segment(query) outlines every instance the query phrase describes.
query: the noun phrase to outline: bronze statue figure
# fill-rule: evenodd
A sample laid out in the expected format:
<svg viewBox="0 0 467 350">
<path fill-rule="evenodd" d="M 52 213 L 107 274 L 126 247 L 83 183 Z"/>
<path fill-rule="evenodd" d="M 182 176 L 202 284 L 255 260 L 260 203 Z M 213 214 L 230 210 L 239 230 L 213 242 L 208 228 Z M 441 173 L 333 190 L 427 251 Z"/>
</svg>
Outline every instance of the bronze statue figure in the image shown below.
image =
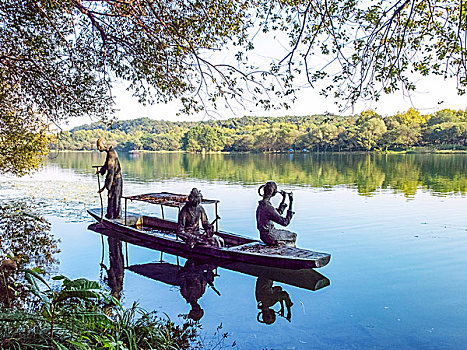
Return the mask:
<svg viewBox="0 0 467 350">
<path fill-rule="evenodd" d="M 280 308 L 279 315 L 286 318 L 290 323 L 291 319 L 291 307 L 293 304 L 288 293 L 279 286 L 273 286 L 273 281 L 263 277 L 258 277 L 255 288 L 255 294 L 259 311 L 257 318 L 258 322 L 268 324 L 274 323 L 276 319 L 276 311 L 271 307 L 280 302 Z M 284 303 L 288 313 L 284 316 Z"/>
<path fill-rule="evenodd" d="M 224 243 L 222 238 L 214 234 L 213 224 L 209 223 L 205 210 L 200 204 L 202 200 L 201 192 L 197 189 L 193 188 L 188 197 L 188 200 L 179 213 L 178 220 L 177 235 L 181 238 L 192 248 L 197 244 L 217 246 L 223 246 Z M 205 232 L 201 232 L 199 225 L 200 219 Z"/>
<path fill-rule="evenodd" d="M 100 152 L 107 152 L 105 163 L 97 173 L 103 175 L 107 173 L 104 186 L 97 192 L 100 193 L 106 189 L 108 190 L 108 203 L 106 217 L 109 219 L 121 218 L 121 202 L 123 182 L 122 178 L 121 169 L 117 153 L 112 146 L 107 146 L 106 141 L 100 137 L 97 142 L 97 147 Z"/>
<path fill-rule="evenodd" d="M 274 208 L 270 201 L 270 199 L 278 193 L 276 182 L 270 181 L 260 187 L 257 192 L 264 198 L 259 201 L 256 213 L 257 227 L 260 233 L 261 240 L 268 245 L 284 244 L 290 246 L 295 246 L 296 237 L 296 233 L 281 229 L 275 229 L 273 222 L 277 223 L 283 226 L 288 226 L 294 213 L 292 210 L 293 196 L 292 192 L 288 193 L 289 203 L 289 209 L 288 209 L 285 217 L 281 216 L 287 206 L 285 202 L 286 196 L 287 194 L 283 191 L 279 192 L 282 194 L 282 200 L 278 208 Z M 260 193 L 262 189 L 264 193 Z"/>
</svg>

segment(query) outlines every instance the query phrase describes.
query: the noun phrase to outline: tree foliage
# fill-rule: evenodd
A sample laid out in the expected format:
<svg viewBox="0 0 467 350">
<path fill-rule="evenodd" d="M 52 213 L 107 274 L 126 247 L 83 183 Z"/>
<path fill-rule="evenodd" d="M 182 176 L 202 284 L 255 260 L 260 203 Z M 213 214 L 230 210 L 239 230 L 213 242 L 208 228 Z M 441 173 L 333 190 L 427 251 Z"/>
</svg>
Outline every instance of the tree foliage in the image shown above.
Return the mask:
<svg viewBox="0 0 467 350">
<path fill-rule="evenodd" d="M 13 115 L 7 112 L 0 114 L 0 173 L 8 173 L 16 175 L 23 175 L 38 168 L 45 157 L 49 152 L 49 143 L 54 139 L 48 132 L 48 126 L 39 119 L 34 117 L 21 117 L 18 115 Z"/>
<path fill-rule="evenodd" d="M 368 150 L 372 150 L 377 146 L 378 142 L 386 132 L 387 128 L 382 118 L 375 117 L 363 122 L 360 126 L 360 129 L 357 137 L 357 141 L 363 149 Z"/>
<path fill-rule="evenodd" d="M 38 168 L 42 160 L 48 153 L 49 149 L 48 147 L 53 138 L 48 132 L 48 126 L 38 114 L 20 102 L 19 96 L 11 96 L 2 89 L 2 82 L 0 82 L 0 173 L 10 173 L 16 175 L 23 175 L 28 172 Z"/>
<path fill-rule="evenodd" d="M 174 98 L 180 98 L 188 111 L 203 109 L 199 104 L 202 90 L 212 83 L 216 89 L 205 98 L 213 103 L 221 95 L 237 96 L 240 92 L 234 80 L 239 78 L 253 82 L 253 78 L 243 70 L 239 77 L 233 78 L 234 73 L 241 73 L 237 68 L 223 64 L 213 64 L 207 58 L 210 52 L 216 51 L 232 39 L 240 45 L 245 41 L 246 29 L 250 24 L 248 10 L 250 6 L 248 1 L 238 0 L 225 2 L 221 0 L 207 1 L 116 1 L 112 0 L 94 1 L 69 0 L 65 1 L 47 0 L 38 1 L 16 0 L 0 3 L 0 63 L 2 67 L 1 84 L 4 93 L 53 120 L 83 115 L 106 116 L 112 109 L 111 87 L 117 78 L 129 82 L 129 88 L 142 103 L 158 101 L 166 102 Z"/>
<path fill-rule="evenodd" d="M 378 98 L 381 92 L 389 93 L 402 87 L 411 90 L 415 88 L 411 74 L 452 76 L 457 77 L 459 92 L 464 93 L 466 82 L 466 43 L 467 3 L 444 0 L 435 1 L 415 0 L 367 1 L 245 0 L 175 1 L 65 0 L 11 0 L 0 4 L 0 56 L 2 92 L 50 118 L 57 119 L 87 114 L 101 116 L 111 111 L 113 97 L 110 89 L 116 78 L 127 81 L 129 88 L 141 102 L 168 101 L 174 98 L 182 100 L 186 111 L 194 111 L 217 105 L 220 98 L 249 100 L 270 109 L 276 96 L 289 96 L 295 91 L 291 81 L 303 74 L 311 85 L 322 79 L 329 79 L 321 92 L 353 103 L 360 98 Z M 277 38 L 289 37 L 288 53 L 269 62 L 252 62 L 251 55 L 257 40 L 263 40 L 259 32 L 281 32 Z M 233 61 L 212 54 L 229 47 Z"/>
<path fill-rule="evenodd" d="M 288 31 L 290 38 L 290 51 L 277 65 L 291 75 L 304 73 L 310 85 L 324 78 L 328 82 L 321 91 L 322 95 L 338 97 L 344 101 L 343 105 L 350 105 L 363 98 L 378 99 L 382 93 L 390 93 L 402 88 L 408 91 L 414 90 L 417 76 L 439 75 L 448 78 L 454 77 L 457 81 L 458 93 L 464 94 L 467 83 L 467 2 L 463 0 L 459 1 L 441 0 L 437 1 L 415 0 L 374 0 L 370 1 L 356 0 L 327 0 L 323 1 L 287 1 L 291 6 L 282 6 L 275 15 L 271 16 L 265 3 L 264 30 Z M 318 55 L 323 63 L 319 65 Z"/>
<path fill-rule="evenodd" d="M 98 75 L 103 63 L 98 58 L 102 55 L 95 56 L 97 48 L 91 49 L 94 44 L 93 35 L 79 26 L 79 19 L 73 19 L 74 6 L 72 1 L 40 1 L 19 0 L 0 2 L 0 64 L 2 68 L 0 76 L 0 94 L 11 101 L 10 106 L 2 105 L 2 109 L 14 114 L 17 109 L 28 109 L 56 121 L 62 118 L 86 115 L 100 115 L 109 111 L 110 101 L 107 91 L 106 79 Z"/>
</svg>

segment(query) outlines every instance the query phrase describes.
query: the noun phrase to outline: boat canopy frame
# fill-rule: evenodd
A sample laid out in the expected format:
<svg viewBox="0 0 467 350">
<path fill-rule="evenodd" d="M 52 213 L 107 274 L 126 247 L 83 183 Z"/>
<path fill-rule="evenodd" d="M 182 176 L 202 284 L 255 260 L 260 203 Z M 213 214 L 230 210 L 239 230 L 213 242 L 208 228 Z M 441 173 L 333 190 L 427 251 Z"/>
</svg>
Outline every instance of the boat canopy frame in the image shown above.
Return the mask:
<svg viewBox="0 0 467 350">
<path fill-rule="evenodd" d="M 156 193 L 151 193 L 138 195 L 128 196 L 122 196 L 125 201 L 125 213 L 124 220 L 126 226 L 127 224 L 127 214 L 128 200 L 133 201 L 139 201 L 151 204 L 161 205 L 161 211 L 162 219 L 166 220 L 165 219 L 164 206 L 173 207 L 177 207 L 180 214 L 181 209 L 185 204 L 188 200 L 188 195 L 179 194 L 168 192 L 158 192 Z M 211 199 L 203 199 L 200 204 L 215 204 L 215 215 L 218 219 L 218 206 L 219 200 Z M 216 232 L 220 231 L 218 225 L 219 220 L 215 220 L 216 228 Z"/>
</svg>

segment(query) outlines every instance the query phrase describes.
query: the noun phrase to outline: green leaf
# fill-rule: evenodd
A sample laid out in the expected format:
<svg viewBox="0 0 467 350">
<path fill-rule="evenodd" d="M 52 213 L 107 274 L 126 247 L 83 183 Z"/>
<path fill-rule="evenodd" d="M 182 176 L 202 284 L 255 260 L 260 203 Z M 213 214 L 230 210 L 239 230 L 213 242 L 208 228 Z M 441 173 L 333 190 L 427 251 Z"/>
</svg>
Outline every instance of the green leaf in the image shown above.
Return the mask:
<svg viewBox="0 0 467 350">
<path fill-rule="evenodd" d="M 39 267 L 35 267 L 31 269 L 31 271 L 36 272 L 38 274 L 44 275 L 45 274 L 45 270 L 43 268 Z"/>
<path fill-rule="evenodd" d="M 90 299 L 98 299 L 100 298 L 100 294 L 94 291 L 84 290 L 68 290 L 66 289 L 61 291 L 55 296 L 54 301 L 56 303 L 60 303 L 60 302 L 68 299 L 75 298 L 83 300 Z"/>
<path fill-rule="evenodd" d="M 52 280 L 69 280 L 66 276 L 60 275 L 52 277 Z"/>
<path fill-rule="evenodd" d="M 21 311 L 17 310 L 19 311 L 7 312 L 0 312 L 0 321 L 7 322 L 27 321 L 30 320 L 39 320 L 46 321 L 43 317 L 38 314 L 29 313 L 24 311 Z"/>
<path fill-rule="evenodd" d="M 101 288 L 100 284 L 96 281 L 92 281 L 82 278 L 74 280 L 66 279 L 65 279 L 63 283 L 66 287 L 67 289 L 88 290 L 100 290 Z"/>
<path fill-rule="evenodd" d="M 54 340 L 51 341 L 55 344 L 54 345 L 59 349 L 57 350 L 68 350 L 68 348 L 64 346 L 65 345 L 59 343 Z"/>
<path fill-rule="evenodd" d="M 39 289 L 35 280 L 36 279 L 38 280 L 47 286 L 50 291 L 51 289 L 51 288 L 47 282 L 40 274 L 33 270 L 28 269 L 24 269 L 25 275 L 25 276 L 34 286 L 38 291 Z"/>
<path fill-rule="evenodd" d="M 67 342 L 74 346 L 82 349 L 86 349 L 86 350 L 90 349 L 90 347 L 85 345 L 85 344 L 75 341 L 69 340 L 67 340 Z"/>
</svg>

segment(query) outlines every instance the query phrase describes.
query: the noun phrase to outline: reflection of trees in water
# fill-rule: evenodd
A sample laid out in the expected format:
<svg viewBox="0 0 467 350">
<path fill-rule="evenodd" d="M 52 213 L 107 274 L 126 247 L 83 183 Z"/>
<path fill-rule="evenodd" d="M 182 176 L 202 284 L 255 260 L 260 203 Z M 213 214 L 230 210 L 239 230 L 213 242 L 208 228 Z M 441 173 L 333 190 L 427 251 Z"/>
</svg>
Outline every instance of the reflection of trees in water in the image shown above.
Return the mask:
<svg viewBox="0 0 467 350">
<path fill-rule="evenodd" d="M 50 233 L 50 225 L 46 219 L 37 214 L 35 208 L 22 202 L 17 202 L 8 204 L 0 204 L 0 261 L 4 261 L 8 259 L 15 262 L 17 269 L 12 268 L 0 267 L 0 307 L 13 307 L 24 308 L 33 306 L 33 302 L 26 287 L 21 279 L 18 269 L 25 268 L 36 268 L 47 271 L 58 261 L 53 257 L 58 251 L 57 242 Z"/>
<path fill-rule="evenodd" d="M 322 187 L 344 185 L 357 189 L 360 194 L 368 195 L 381 188 L 403 193 L 407 196 L 414 195 L 418 188 L 426 188 L 434 194 L 459 193 L 465 194 L 467 190 L 467 163 L 465 154 L 416 154 L 390 155 L 374 153 L 365 154 L 343 153 L 313 153 L 289 155 L 283 154 L 207 154 L 161 153 L 143 153 L 136 157 L 131 158 L 124 152 L 120 157 L 125 175 L 145 181 L 179 178 L 191 178 L 228 181 L 244 184 L 254 184 L 274 179 L 279 183 L 301 186 Z M 98 161 L 95 153 L 62 153 L 55 161 L 65 168 L 71 168 L 90 172 L 89 164 Z"/>
</svg>

